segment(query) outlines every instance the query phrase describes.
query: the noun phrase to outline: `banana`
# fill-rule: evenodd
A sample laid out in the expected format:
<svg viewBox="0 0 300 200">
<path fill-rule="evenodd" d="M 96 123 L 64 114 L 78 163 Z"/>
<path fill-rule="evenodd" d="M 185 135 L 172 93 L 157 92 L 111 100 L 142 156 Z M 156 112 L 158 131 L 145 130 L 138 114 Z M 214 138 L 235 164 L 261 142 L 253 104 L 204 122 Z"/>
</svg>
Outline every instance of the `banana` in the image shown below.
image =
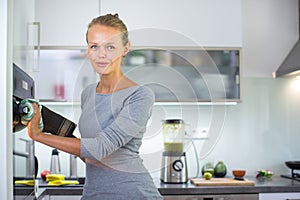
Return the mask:
<svg viewBox="0 0 300 200">
<path fill-rule="evenodd" d="M 65 175 L 61 174 L 49 174 L 47 175 L 46 176 L 46 182 L 54 181 L 59 180 L 64 180 L 65 179 Z"/>
</svg>

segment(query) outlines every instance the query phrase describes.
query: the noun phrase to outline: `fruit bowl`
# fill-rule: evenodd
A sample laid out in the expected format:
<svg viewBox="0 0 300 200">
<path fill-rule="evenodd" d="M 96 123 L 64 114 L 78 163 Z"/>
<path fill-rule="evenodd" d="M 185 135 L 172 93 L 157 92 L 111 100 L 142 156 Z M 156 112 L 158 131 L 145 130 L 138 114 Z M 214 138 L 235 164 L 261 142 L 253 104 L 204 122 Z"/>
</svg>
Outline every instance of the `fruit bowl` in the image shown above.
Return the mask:
<svg viewBox="0 0 300 200">
<path fill-rule="evenodd" d="M 235 178 L 243 178 L 245 176 L 246 172 L 246 170 L 232 170 L 232 173 Z"/>
</svg>

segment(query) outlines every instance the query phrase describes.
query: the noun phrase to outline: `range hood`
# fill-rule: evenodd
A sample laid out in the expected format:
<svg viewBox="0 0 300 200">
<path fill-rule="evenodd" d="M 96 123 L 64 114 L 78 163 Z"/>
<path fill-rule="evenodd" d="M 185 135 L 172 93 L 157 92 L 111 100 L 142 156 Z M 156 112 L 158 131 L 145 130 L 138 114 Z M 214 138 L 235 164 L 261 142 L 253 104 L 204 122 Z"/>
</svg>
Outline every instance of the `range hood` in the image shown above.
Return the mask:
<svg viewBox="0 0 300 200">
<path fill-rule="evenodd" d="M 299 35 L 298 40 L 287 56 L 281 64 L 279 68 L 278 68 L 276 72 L 273 72 L 273 76 L 274 78 L 284 76 L 300 75 L 300 31 L 299 31 Z M 300 23 L 300 0 L 298 2 L 298 19 L 299 25 Z M 299 30 L 300 29 L 300 25 L 299 26 Z"/>
</svg>

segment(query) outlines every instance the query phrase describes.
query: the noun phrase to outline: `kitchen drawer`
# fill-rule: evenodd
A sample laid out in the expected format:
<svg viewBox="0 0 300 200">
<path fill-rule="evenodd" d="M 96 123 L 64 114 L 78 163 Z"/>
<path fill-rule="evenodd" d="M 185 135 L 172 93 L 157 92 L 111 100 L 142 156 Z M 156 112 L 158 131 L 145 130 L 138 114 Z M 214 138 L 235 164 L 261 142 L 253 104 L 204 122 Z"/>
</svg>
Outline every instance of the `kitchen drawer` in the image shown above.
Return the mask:
<svg viewBox="0 0 300 200">
<path fill-rule="evenodd" d="M 260 193 L 259 196 L 259 200 L 299 200 L 300 198 L 300 193 Z"/>
<path fill-rule="evenodd" d="M 227 195 L 229 194 L 223 194 L 225 195 L 219 194 L 221 195 L 188 195 L 164 196 L 164 200 L 258 200 L 258 194 L 233 194 Z"/>
</svg>

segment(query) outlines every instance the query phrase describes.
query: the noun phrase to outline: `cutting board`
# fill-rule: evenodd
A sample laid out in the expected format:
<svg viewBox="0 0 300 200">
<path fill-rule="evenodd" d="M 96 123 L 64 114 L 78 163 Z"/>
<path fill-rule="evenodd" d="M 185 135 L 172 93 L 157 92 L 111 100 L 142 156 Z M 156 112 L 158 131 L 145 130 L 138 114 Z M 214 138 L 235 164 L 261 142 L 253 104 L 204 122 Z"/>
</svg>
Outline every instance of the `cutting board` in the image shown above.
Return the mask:
<svg viewBox="0 0 300 200">
<path fill-rule="evenodd" d="M 246 180 L 248 179 L 241 180 L 237 180 L 233 178 L 213 178 L 209 180 L 205 180 L 204 178 L 192 178 L 191 181 L 191 183 L 197 186 L 255 186 L 254 181 Z"/>
</svg>

